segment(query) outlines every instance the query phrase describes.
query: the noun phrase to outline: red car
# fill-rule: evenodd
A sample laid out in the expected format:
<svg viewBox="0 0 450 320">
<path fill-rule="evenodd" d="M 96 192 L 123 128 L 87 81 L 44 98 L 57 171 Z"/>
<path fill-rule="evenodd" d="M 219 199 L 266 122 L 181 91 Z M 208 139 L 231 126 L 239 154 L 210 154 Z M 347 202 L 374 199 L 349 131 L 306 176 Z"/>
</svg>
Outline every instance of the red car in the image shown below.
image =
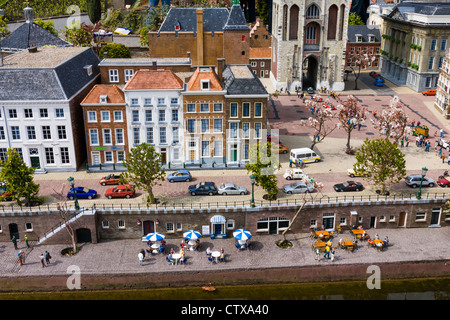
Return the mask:
<svg viewBox="0 0 450 320">
<path fill-rule="evenodd" d="M 100 179 L 99 183 L 104 186 L 107 185 L 121 184 L 123 181 L 123 179 L 121 175 L 117 175 L 111 174 L 109 175 L 104 177 Z"/>
<path fill-rule="evenodd" d="M 382 76 L 378 73 L 373 71 L 368 74 L 375 79 L 380 76 Z"/>
<path fill-rule="evenodd" d="M 450 180 L 450 177 L 439 176 L 439 178 L 437 182 L 438 185 L 442 187 L 449 187 L 450 185 L 450 181 L 446 178 L 449 178 Z"/>
<path fill-rule="evenodd" d="M 336 110 L 336 108 L 333 104 L 329 104 L 323 103 L 323 107 L 328 108 L 330 108 L 332 110 Z"/>
<path fill-rule="evenodd" d="M 131 198 L 135 193 L 133 186 L 127 184 L 125 185 L 119 185 L 116 187 L 108 189 L 105 193 L 105 195 L 108 199 L 117 198 Z"/>
<path fill-rule="evenodd" d="M 280 137 L 278 137 L 274 135 L 268 134 L 267 137 L 267 142 L 271 142 L 275 144 L 280 144 L 281 142 L 279 138 Z"/>
</svg>

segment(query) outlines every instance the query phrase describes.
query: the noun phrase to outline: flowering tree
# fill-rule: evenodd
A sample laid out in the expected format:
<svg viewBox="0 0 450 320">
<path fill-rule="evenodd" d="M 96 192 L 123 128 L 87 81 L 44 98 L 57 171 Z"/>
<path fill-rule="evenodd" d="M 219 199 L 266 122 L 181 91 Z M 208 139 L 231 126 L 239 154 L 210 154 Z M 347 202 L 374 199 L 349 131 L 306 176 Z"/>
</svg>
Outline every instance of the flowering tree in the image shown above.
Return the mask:
<svg viewBox="0 0 450 320">
<path fill-rule="evenodd" d="M 361 52 L 352 54 L 348 57 L 350 58 L 352 62 L 349 66 L 352 70 L 355 75 L 355 85 L 354 90 L 358 90 L 357 85 L 358 80 L 362 69 L 364 70 L 369 66 L 373 63 L 372 62 L 377 58 L 373 55 L 371 55 L 363 51 Z"/>
<path fill-rule="evenodd" d="M 335 130 L 338 126 L 333 120 L 335 117 L 333 112 L 331 108 L 325 106 L 331 106 L 330 101 L 323 102 L 319 101 L 319 96 L 314 95 L 312 99 L 306 101 L 306 105 L 307 109 L 311 110 L 312 116 L 305 120 L 300 120 L 299 125 L 309 127 L 314 129 L 313 141 L 312 142 L 311 149 L 313 149 L 315 145 L 323 140 L 327 136 Z"/>
<path fill-rule="evenodd" d="M 354 150 L 350 147 L 351 132 L 364 122 L 367 112 L 367 108 L 361 107 L 358 103 L 357 99 L 351 95 L 349 95 L 346 101 L 340 100 L 339 99 L 340 103 L 337 108 L 337 117 L 339 121 L 339 127 L 344 129 L 347 133 L 346 153 L 350 154 L 354 154 Z"/>
<path fill-rule="evenodd" d="M 375 129 L 377 129 L 380 133 L 388 138 L 392 138 L 395 144 L 404 136 L 407 130 L 409 122 L 409 119 L 404 109 L 404 105 L 396 95 L 391 101 L 389 109 L 383 110 L 380 116 L 376 120 L 370 119 Z"/>
</svg>

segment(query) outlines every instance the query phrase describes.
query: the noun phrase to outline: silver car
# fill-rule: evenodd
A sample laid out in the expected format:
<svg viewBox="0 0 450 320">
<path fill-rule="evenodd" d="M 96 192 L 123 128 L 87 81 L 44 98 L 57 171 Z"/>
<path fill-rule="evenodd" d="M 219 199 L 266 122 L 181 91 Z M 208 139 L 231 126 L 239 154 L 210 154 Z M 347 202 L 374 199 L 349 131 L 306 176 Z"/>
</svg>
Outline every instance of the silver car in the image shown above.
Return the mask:
<svg viewBox="0 0 450 320">
<path fill-rule="evenodd" d="M 247 190 L 245 187 L 234 185 L 236 184 L 223 184 L 218 187 L 218 194 L 221 195 L 243 195 L 247 194 Z"/>
<path fill-rule="evenodd" d="M 427 177 L 423 177 L 423 182 L 422 179 L 422 176 L 420 175 L 410 175 L 405 179 L 405 183 L 413 188 L 416 188 L 420 186 L 421 182 L 422 180 L 422 184 L 423 187 L 429 186 L 427 187 L 434 187 L 435 185 L 435 181 L 432 179 Z"/>
<path fill-rule="evenodd" d="M 314 190 L 314 188 L 312 184 L 306 184 L 303 182 L 297 182 L 290 184 L 286 185 L 283 187 L 283 191 L 288 194 L 299 193 L 306 193 L 313 192 Z"/>
</svg>

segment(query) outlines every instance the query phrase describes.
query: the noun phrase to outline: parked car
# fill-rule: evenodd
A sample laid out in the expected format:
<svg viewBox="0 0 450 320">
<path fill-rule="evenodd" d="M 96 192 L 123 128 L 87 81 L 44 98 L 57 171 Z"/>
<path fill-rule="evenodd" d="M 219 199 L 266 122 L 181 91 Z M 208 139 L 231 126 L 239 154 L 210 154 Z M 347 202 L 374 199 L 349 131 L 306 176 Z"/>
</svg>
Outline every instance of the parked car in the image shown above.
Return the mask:
<svg viewBox="0 0 450 320">
<path fill-rule="evenodd" d="M 113 188 L 109 188 L 105 193 L 105 195 L 108 199 L 117 198 L 130 198 L 135 195 L 134 187 L 128 184 L 124 184 L 126 185 L 117 185 L 119 186 Z"/>
<path fill-rule="evenodd" d="M 446 176 L 448 177 L 440 176 L 437 182 L 438 185 L 442 187 L 449 187 L 450 185 L 450 177 Z"/>
<path fill-rule="evenodd" d="M 363 170 L 357 170 L 355 171 L 352 167 L 351 169 L 347 169 L 348 175 L 353 178 L 354 177 L 370 177 L 368 176 L 372 175 L 363 168 L 361 169 Z"/>
<path fill-rule="evenodd" d="M 379 76 L 380 77 L 376 77 L 375 80 L 379 82 L 383 82 L 384 84 L 385 81 L 383 77 Z"/>
<path fill-rule="evenodd" d="M 314 89 L 312 87 L 308 87 L 307 89 L 307 93 L 310 94 L 314 94 Z"/>
<path fill-rule="evenodd" d="M 445 150 L 450 151 L 450 142 L 447 140 L 443 139 L 439 139 L 437 142 L 438 146 L 440 146 L 442 148 L 447 149 Z"/>
<path fill-rule="evenodd" d="M 384 83 L 379 81 L 375 81 L 374 84 L 376 86 L 383 87 L 384 85 Z"/>
<path fill-rule="evenodd" d="M 223 184 L 218 187 L 218 194 L 221 195 L 243 195 L 247 194 L 247 189 L 244 187 L 229 183 L 230 184 Z"/>
<path fill-rule="evenodd" d="M 278 152 L 280 154 L 287 154 L 289 152 L 289 148 L 280 143 L 279 144 L 275 144 L 271 147 L 273 147 L 272 151 L 274 152 Z"/>
<path fill-rule="evenodd" d="M 377 79 L 375 78 L 382 76 L 380 74 L 374 71 L 370 72 L 369 75 L 375 79 Z"/>
<path fill-rule="evenodd" d="M 95 191 L 95 190 L 83 187 L 75 187 L 75 190 L 77 199 L 92 199 L 96 197 L 97 195 L 97 191 Z M 74 194 L 72 187 L 69 192 L 67 194 L 67 198 L 71 200 L 74 200 L 75 195 Z"/>
<path fill-rule="evenodd" d="M 192 180 L 192 177 L 189 171 L 187 170 L 177 170 L 177 171 L 172 173 L 168 175 L 168 181 L 172 183 L 173 182 L 177 182 L 181 181 L 188 182 Z"/>
<path fill-rule="evenodd" d="M 218 191 L 214 183 L 215 182 L 202 182 L 195 185 L 192 185 L 188 187 L 189 192 L 192 196 L 199 195 L 210 195 L 210 196 L 214 195 L 218 193 Z"/>
<path fill-rule="evenodd" d="M 333 187 L 335 191 L 340 192 L 356 191 L 360 191 L 364 189 L 363 185 L 359 182 L 351 181 L 347 181 L 339 184 L 335 184 Z"/>
<path fill-rule="evenodd" d="M 123 179 L 121 175 L 117 175 L 111 174 L 109 175 L 104 177 L 100 179 L 99 183 L 104 186 L 107 185 L 111 185 L 120 184 L 124 183 Z"/>
<path fill-rule="evenodd" d="M 279 138 L 280 137 L 271 134 L 267 134 L 267 142 L 271 142 L 275 144 L 281 144 L 281 142 Z"/>
<path fill-rule="evenodd" d="M 6 190 L 7 189 L 2 188 L 1 190 L 0 188 L 0 201 L 10 201 L 12 200 L 11 193 Z"/>
<path fill-rule="evenodd" d="M 301 193 L 307 193 L 315 191 L 314 190 L 314 186 L 310 183 L 306 183 L 301 181 L 286 185 L 283 187 L 283 191 L 288 194 Z"/>
<path fill-rule="evenodd" d="M 283 175 L 284 178 L 288 180 L 301 180 L 305 181 L 309 180 L 309 177 L 304 173 L 302 169 L 297 168 L 293 168 L 291 169 L 287 169 Z"/>
<path fill-rule="evenodd" d="M 420 186 L 420 185 L 422 181 L 422 187 L 434 187 L 435 185 L 435 181 L 431 178 L 427 177 L 423 177 L 423 182 L 422 179 L 422 175 L 418 174 L 414 175 L 408 175 L 405 180 L 405 183 L 409 186 L 413 188 L 416 188 Z"/>
<path fill-rule="evenodd" d="M 427 89 L 429 90 L 422 91 L 422 94 L 426 96 L 435 96 L 436 94 L 436 90 L 432 89 Z"/>
<path fill-rule="evenodd" d="M 322 104 L 324 108 L 328 108 L 332 110 L 336 110 L 336 108 L 333 104 L 329 103 L 324 103 Z"/>
</svg>

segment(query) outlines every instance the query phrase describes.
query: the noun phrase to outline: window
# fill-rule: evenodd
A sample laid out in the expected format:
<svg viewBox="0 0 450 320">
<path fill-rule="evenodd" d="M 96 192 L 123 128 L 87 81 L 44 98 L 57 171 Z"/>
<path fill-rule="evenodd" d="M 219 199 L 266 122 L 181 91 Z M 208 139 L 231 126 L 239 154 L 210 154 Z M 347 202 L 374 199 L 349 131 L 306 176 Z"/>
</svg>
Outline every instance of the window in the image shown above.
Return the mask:
<svg viewBox="0 0 450 320">
<path fill-rule="evenodd" d="M 187 104 L 187 112 L 195 112 L 195 104 Z"/>
<path fill-rule="evenodd" d="M 157 102 L 158 100 L 158 106 L 164 106 L 165 104 L 165 99 L 163 98 L 158 98 Z"/>
<path fill-rule="evenodd" d="M 106 104 L 107 102 L 107 95 L 100 95 L 100 103 L 102 104 Z"/>
<path fill-rule="evenodd" d="M 109 229 L 109 222 L 105 220 L 103 220 L 102 223 L 102 228 L 105 229 Z"/>
<path fill-rule="evenodd" d="M 237 117 L 237 103 L 231 103 L 231 115 L 229 116 L 233 117 Z"/>
<path fill-rule="evenodd" d="M 243 149 L 243 158 L 244 160 L 248 160 L 249 158 L 249 146 L 248 144 L 244 144 Z"/>
<path fill-rule="evenodd" d="M 178 105 L 178 98 L 171 98 L 171 105 Z"/>
<path fill-rule="evenodd" d="M 159 110 L 159 122 L 165 122 L 165 110 Z"/>
<path fill-rule="evenodd" d="M 111 129 L 103 129 L 103 144 L 106 145 L 110 145 L 112 144 Z"/>
<path fill-rule="evenodd" d="M 179 120 L 178 114 L 178 110 L 172 110 L 172 122 L 178 122 Z"/>
<path fill-rule="evenodd" d="M 98 133 L 97 129 L 91 129 L 89 130 L 90 134 L 90 144 L 93 145 L 99 145 L 98 134 Z"/>
<path fill-rule="evenodd" d="M 126 69 L 125 68 L 124 73 L 125 82 L 128 82 L 130 80 L 134 73 L 134 70 L 132 69 Z"/>
<path fill-rule="evenodd" d="M 238 138 L 238 123 L 234 122 L 230 123 L 230 132 L 229 134 L 230 138 Z"/>
<path fill-rule="evenodd" d="M 339 224 L 342 225 L 346 225 L 347 223 L 347 219 L 345 217 L 341 217 L 340 220 Z"/>
<path fill-rule="evenodd" d="M 318 42 L 318 26 L 320 26 L 316 23 L 311 23 L 306 26 L 306 31 L 305 44 L 317 44 Z"/>
<path fill-rule="evenodd" d="M 118 223 L 118 228 L 121 229 L 125 229 L 125 221 L 123 220 L 119 220 Z"/>
<path fill-rule="evenodd" d="M 201 80 L 201 86 L 202 90 L 210 90 L 210 81 L 208 80 Z"/>
<path fill-rule="evenodd" d="M 25 223 L 25 227 L 26 231 L 33 231 L 33 228 L 32 223 Z"/>
<path fill-rule="evenodd" d="M 223 150 L 223 142 L 220 140 L 215 140 L 214 143 L 214 156 L 217 157 L 222 156 Z"/>
<path fill-rule="evenodd" d="M 437 40 L 431 40 L 431 43 L 430 50 L 434 51 L 435 49 L 436 51 L 436 46 Z"/>
<path fill-rule="evenodd" d="M 21 139 L 20 134 L 19 126 L 11 126 L 12 140 L 19 140 Z"/>
<path fill-rule="evenodd" d="M 145 122 L 152 122 L 152 110 L 145 110 Z"/>
<path fill-rule="evenodd" d="M 154 143 L 153 136 L 153 129 L 152 127 L 148 127 L 147 130 L 147 142 L 148 144 L 152 144 Z"/>
<path fill-rule="evenodd" d="M 123 120 L 122 115 L 122 111 L 114 111 L 114 121 L 117 122 L 122 122 Z"/>
<path fill-rule="evenodd" d="M 97 122 L 96 113 L 95 111 L 88 111 L 88 122 Z"/>
<path fill-rule="evenodd" d="M 132 110 L 132 122 L 139 122 L 139 110 Z"/>
<path fill-rule="evenodd" d="M 306 14 L 306 18 L 309 19 L 318 19 L 320 14 L 319 8 L 315 5 L 311 5 L 307 10 Z"/>
<path fill-rule="evenodd" d="M 251 124 L 247 123 L 243 123 L 242 125 L 243 131 L 243 137 L 244 139 L 248 139 L 249 137 L 249 125 Z"/>
<path fill-rule="evenodd" d="M 133 128 L 133 141 L 134 145 L 139 145 L 140 143 L 140 129 L 138 128 Z"/>
<path fill-rule="evenodd" d="M 362 35 L 356 35 L 356 42 L 360 42 L 358 43 L 362 42 Z"/>
<path fill-rule="evenodd" d="M 426 79 L 425 86 L 426 88 L 430 88 L 431 86 L 432 81 L 432 77 L 427 77 Z"/>
<path fill-rule="evenodd" d="M 260 61 L 260 66 L 263 67 L 265 67 L 265 63 L 263 60 L 261 63 Z"/>
<path fill-rule="evenodd" d="M 255 117 L 262 117 L 262 103 L 255 103 Z"/>
<path fill-rule="evenodd" d="M 138 99 L 136 98 L 132 98 L 131 101 L 131 105 L 134 106 L 138 106 L 139 104 Z"/>
<path fill-rule="evenodd" d="M 67 139 L 66 131 L 66 127 L 64 126 L 57 126 L 58 135 L 58 139 Z"/>
<path fill-rule="evenodd" d="M 255 137 L 256 139 L 260 139 L 261 137 L 261 123 L 255 123 Z"/>
<path fill-rule="evenodd" d="M 27 135 L 29 140 L 36 140 L 36 136 L 35 127 L 33 126 L 28 126 L 26 127 L 27 131 Z"/>
<path fill-rule="evenodd" d="M 434 59 L 434 57 L 429 57 L 428 66 L 429 71 L 431 69 L 433 69 Z"/>
<path fill-rule="evenodd" d="M 173 149 L 173 158 L 174 162 L 176 160 L 181 160 L 179 159 L 180 155 L 180 150 L 178 148 L 174 148 L 176 149 Z"/>
<path fill-rule="evenodd" d="M 33 114 L 32 109 L 24 109 L 24 117 L 27 118 L 33 118 Z"/>
<path fill-rule="evenodd" d="M 68 147 L 61 147 L 60 150 L 61 156 L 61 160 L 62 164 L 69 164 L 70 162 Z"/>
<path fill-rule="evenodd" d="M 438 69 L 441 69 L 443 64 L 444 58 L 445 57 L 439 57 L 438 64 Z"/>
<path fill-rule="evenodd" d="M 188 133 L 195 133 L 195 119 L 188 119 Z"/>
<path fill-rule="evenodd" d="M 0 148 L 0 160 L 2 161 L 6 161 L 7 157 L 7 149 L 5 148 Z"/>
<path fill-rule="evenodd" d="M 173 143 L 176 144 L 180 143 L 179 142 L 179 128 L 177 127 L 173 127 L 172 130 Z"/>
<path fill-rule="evenodd" d="M 214 103 L 213 107 L 213 111 L 216 112 L 221 112 L 222 110 L 222 104 L 220 103 Z"/>
<path fill-rule="evenodd" d="M 214 132 L 222 132 L 222 119 L 214 119 Z"/>
<path fill-rule="evenodd" d="M 108 111 L 101 111 L 101 121 L 104 122 L 110 122 L 110 112 Z"/>
<path fill-rule="evenodd" d="M 17 113 L 16 109 L 9 109 L 9 118 L 12 119 L 17 118 Z"/>
<path fill-rule="evenodd" d="M 124 132 L 122 128 L 117 128 L 116 130 L 115 128 L 115 132 L 116 144 L 119 145 L 124 144 Z"/>
<path fill-rule="evenodd" d="M 166 226 L 166 231 L 169 232 L 173 233 L 174 231 L 174 224 L 172 223 L 167 223 Z"/>
<path fill-rule="evenodd" d="M 209 141 L 202 141 L 202 156 L 205 157 L 209 157 Z"/>
<path fill-rule="evenodd" d="M 4 128 L 3 126 L 0 126 L 0 140 L 5 140 L 6 138 Z"/>
<path fill-rule="evenodd" d="M 59 108 L 55 110 L 55 114 L 56 118 L 64 118 L 64 109 L 60 108 Z"/>
<path fill-rule="evenodd" d="M 426 213 L 422 212 L 420 213 L 416 213 L 416 219 L 414 220 L 419 221 L 425 221 L 426 217 Z"/>
<path fill-rule="evenodd" d="M 113 162 L 113 156 L 112 151 L 105 151 L 105 162 L 109 163 Z"/>
<path fill-rule="evenodd" d="M 379 219 L 380 222 L 386 222 L 386 217 L 384 216 L 380 216 Z"/>
<path fill-rule="evenodd" d="M 209 132 L 209 119 L 201 119 L 201 131 L 202 133 Z"/>
<path fill-rule="evenodd" d="M 251 67 L 257 67 L 257 62 L 256 61 L 252 61 L 251 63 Z"/>
<path fill-rule="evenodd" d="M 248 103 L 244 103 L 242 104 L 243 108 L 243 117 L 250 117 L 250 104 Z"/>
<path fill-rule="evenodd" d="M 395 216 L 391 215 L 389 218 L 389 222 L 395 222 Z"/>
<path fill-rule="evenodd" d="M 209 112 L 209 104 L 207 103 L 203 103 L 201 104 L 200 105 L 200 111 L 203 112 Z"/>
<path fill-rule="evenodd" d="M 443 40 L 442 41 L 441 39 L 440 50 L 445 51 L 446 49 L 446 42 L 447 40 L 445 39 Z"/>
<path fill-rule="evenodd" d="M 144 101 L 144 106 L 151 106 L 151 98 L 145 98 Z"/>
<path fill-rule="evenodd" d="M 48 118 L 48 110 L 46 109 L 39 109 L 40 111 L 40 117 L 43 118 Z"/>
<path fill-rule="evenodd" d="M 119 162 L 123 162 L 125 160 L 125 156 L 124 151 L 117 151 L 117 161 Z"/>
<path fill-rule="evenodd" d="M 166 133 L 166 129 L 165 127 L 161 127 L 160 130 L 160 144 L 166 144 L 167 142 Z"/>
<path fill-rule="evenodd" d="M 110 69 L 109 72 L 109 81 L 112 82 L 119 82 L 118 74 L 118 70 L 116 69 Z"/>
</svg>

